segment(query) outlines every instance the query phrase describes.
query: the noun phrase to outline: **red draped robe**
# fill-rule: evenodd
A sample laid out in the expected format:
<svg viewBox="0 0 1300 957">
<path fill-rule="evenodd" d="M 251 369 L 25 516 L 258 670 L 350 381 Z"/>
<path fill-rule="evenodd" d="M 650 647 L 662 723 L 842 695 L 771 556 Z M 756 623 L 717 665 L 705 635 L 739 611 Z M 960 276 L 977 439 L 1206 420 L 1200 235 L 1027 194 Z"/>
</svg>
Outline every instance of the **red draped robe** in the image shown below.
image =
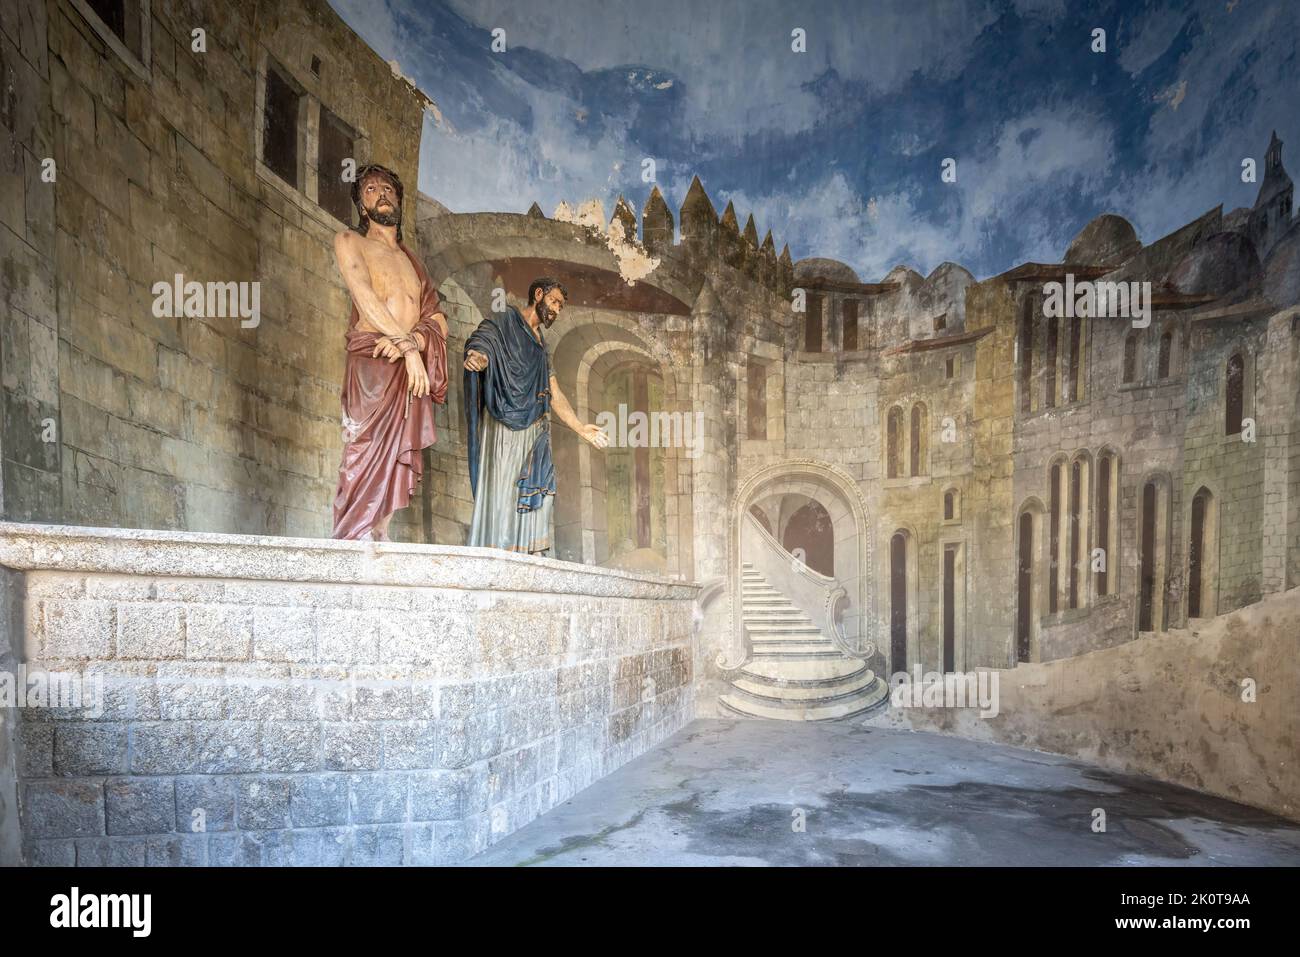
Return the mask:
<svg viewBox="0 0 1300 957">
<path fill-rule="evenodd" d="M 372 359 L 375 343 L 383 334 L 358 330 L 359 311 L 353 302 L 346 340 L 346 361 L 342 400 L 344 447 L 334 508 L 334 539 L 356 539 L 368 537 L 372 528 L 409 503 L 421 479 L 423 467 L 421 450 L 436 443 L 433 403 L 445 403 L 447 386 L 445 337 L 432 317 L 441 312 L 439 297 L 421 263 L 406 247 L 402 247 L 421 281 L 420 319 L 411 331 L 422 335 L 426 346 L 421 352 L 430 383 L 430 395 L 411 399 L 407 410 L 408 377 L 403 359 L 392 362 L 382 355 Z"/>
</svg>

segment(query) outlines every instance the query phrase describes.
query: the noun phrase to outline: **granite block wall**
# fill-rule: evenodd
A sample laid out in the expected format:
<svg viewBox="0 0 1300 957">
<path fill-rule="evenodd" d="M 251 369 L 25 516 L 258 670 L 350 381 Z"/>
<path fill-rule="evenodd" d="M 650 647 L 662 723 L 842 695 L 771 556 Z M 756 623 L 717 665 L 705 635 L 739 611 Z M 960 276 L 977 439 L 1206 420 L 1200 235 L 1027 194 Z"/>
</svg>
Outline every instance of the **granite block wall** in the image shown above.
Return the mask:
<svg viewBox="0 0 1300 957">
<path fill-rule="evenodd" d="M 28 525 L 0 527 L 0 566 L 21 580 L 15 657 L 27 673 L 64 674 L 83 697 L 18 709 L 12 726 L 23 859 L 28 864 L 103 865 L 446 864 L 469 857 L 661 741 L 693 718 L 691 619 L 694 585 L 483 550 L 163 533 L 47 529 Z"/>
</svg>

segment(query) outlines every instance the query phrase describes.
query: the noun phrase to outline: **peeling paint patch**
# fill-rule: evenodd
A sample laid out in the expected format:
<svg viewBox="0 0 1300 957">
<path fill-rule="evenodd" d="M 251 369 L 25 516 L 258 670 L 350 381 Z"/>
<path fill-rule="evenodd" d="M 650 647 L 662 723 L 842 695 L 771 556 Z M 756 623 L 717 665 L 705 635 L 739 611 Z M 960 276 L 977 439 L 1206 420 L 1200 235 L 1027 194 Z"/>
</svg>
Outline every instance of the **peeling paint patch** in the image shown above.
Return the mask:
<svg viewBox="0 0 1300 957">
<path fill-rule="evenodd" d="M 623 223 L 616 215 L 607 227 L 603 206 L 599 199 L 588 199 L 575 209 L 566 202 L 559 203 L 551 217 L 556 220 L 582 226 L 601 236 L 615 258 L 620 276 L 629 286 L 650 274 L 661 263 L 659 258 L 651 256 L 633 235 L 627 237 Z"/>
</svg>

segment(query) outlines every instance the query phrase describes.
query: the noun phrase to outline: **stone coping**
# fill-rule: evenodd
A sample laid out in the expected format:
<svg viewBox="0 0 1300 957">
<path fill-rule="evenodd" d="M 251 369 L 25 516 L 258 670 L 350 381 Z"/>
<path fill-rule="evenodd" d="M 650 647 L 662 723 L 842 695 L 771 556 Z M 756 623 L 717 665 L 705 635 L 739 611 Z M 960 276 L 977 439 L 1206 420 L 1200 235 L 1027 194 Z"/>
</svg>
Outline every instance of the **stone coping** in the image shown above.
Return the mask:
<svg viewBox="0 0 1300 957">
<path fill-rule="evenodd" d="M 358 584 L 580 595 L 645 599 L 692 600 L 699 590 L 697 583 L 486 548 L 424 544 L 384 543 L 177 531 L 0 522 L 0 566 L 27 571 Z"/>
</svg>

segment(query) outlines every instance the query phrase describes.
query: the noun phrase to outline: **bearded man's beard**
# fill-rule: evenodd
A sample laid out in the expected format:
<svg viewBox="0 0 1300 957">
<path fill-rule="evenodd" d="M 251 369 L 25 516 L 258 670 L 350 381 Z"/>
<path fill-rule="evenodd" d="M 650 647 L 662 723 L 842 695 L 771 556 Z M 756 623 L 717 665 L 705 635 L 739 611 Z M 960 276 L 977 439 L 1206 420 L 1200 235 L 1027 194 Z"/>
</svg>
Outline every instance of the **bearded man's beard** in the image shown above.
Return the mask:
<svg viewBox="0 0 1300 957">
<path fill-rule="evenodd" d="M 556 319 L 556 315 L 551 311 L 545 300 L 539 300 L 535 308 L 536 313 L 544 328 L 549 329 Z"/>
<path fill-rule="evenodd" d="M 382 212 L 375 208 L 366 210 L 366 215 L 369 220 L 377 224 L 390 227 L 398 226 L 401 222 L 401 211 L 400 206 L 393 205 L 389 211 Z"/>
</svg>

